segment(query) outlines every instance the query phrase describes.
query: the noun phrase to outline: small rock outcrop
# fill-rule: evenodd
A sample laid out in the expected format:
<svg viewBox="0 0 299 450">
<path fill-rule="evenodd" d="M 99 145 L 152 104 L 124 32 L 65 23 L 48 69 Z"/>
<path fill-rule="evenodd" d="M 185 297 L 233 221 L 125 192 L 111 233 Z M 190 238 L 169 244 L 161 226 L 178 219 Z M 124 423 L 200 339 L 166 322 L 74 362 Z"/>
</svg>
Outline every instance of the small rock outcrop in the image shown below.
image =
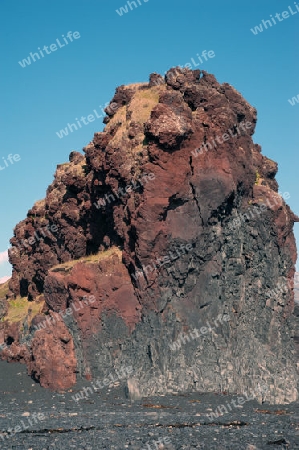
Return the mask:
<svg viewBox="0 0 299 450">
<path fill-rule="evenodd" d="M 296 322 L 292 284 L 296 254 L 293 225 L 298 220 L 279 193 L 276 180 L 277 164 L 263 155 L 260 146 L 251 141 L 257 119 L 257 111 L 228 83 L 219 84 L 214 76 L 203 71 L 173 68 L 163 77 L 152 73 L 150 82 L 119 87 L 106 111 L 105 130 L 95 134 L 91 143 L 84 148 L 84 155 L 72 151 L 68 163 L 59 165 L 45 198 L 34 205 L 25 219 L 16 226 L 9 255 L 13 270 L 6 298 L 27 297 L 28 302 L 44 301 L 44 308 L 30 320 L 29 332 L 22 332 L 14 344 L 29 353 L 22 358 L 31 373 L 43 386 L 53 389 L 65 389 L 73 385 L 78 375 L 89 379 L 103 377 L 125 365 L 134 367 L 129 383 L 139 395 L 192 390 L 244 393 L 256 390 L 259 383 L 267 387 L 263 399 L 275 403 L 287 403 L 296 400 L 298 376 L 293 338 Z"/>
</svg>

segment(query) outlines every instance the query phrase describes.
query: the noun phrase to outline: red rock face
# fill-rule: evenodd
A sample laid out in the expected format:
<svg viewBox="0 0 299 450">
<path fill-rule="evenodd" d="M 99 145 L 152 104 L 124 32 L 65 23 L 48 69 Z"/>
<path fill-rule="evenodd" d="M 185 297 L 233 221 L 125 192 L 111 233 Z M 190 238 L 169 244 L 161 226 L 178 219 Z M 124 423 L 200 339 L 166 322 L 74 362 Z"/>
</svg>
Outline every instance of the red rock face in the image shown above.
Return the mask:
<svg viewBox="0 0 299 450">
<path fill-rule="evenodd" d="M 82 333 L 82 337 L 87 339 L 90 335 L 99 331 L 101 324 L 101 314 L 103 310 L 107 313 L 112 311 L 122 317 L 128 327 L 132 330 L 137 322 L 140 321 L 140 305 L 136 299 L 130 277 L 125 267 L 121 262 L 119 258 L 119 252 L 115 252 L 112 256 L 93 263 L 78 263 L 64 276 L 51 270 L 46 279 L 45 286 L 45 295 L 48 306 L 55 311 L 59 312 L 71 308 L 73 316 L 76 320 Z"/>
<path fill-rule="evenodd" d="M 69 388 L 76 382 L 76 374 L 77 362 L 75 354 L 73 339 L 67 328 L 62 320 L 57 319 L 55 323 L 55 327 L 49 327 L 44 330 L 40 330 L 36 332 L 31 344 L 31 358 L 28 364 L 29 373 L 40 382 L 41 386 L 55 390 L 60 390 Z"/>
<path fill-rule="evenodd" d="M 66 313 L 53 327 L 35 332 L 30 351 L 33 357 L 28 367 L 44 386 L 66 388 L 75 382 L 75 372 L 87 377 L 104 376 L 125 363 L 133 367 L 143 393 L 193 389 L 216 390 L 220 387 L 231 392 L 244 392 L 254 386 L 253 372 L 269 385 L 268 401 L 289 402 L 297 397 L 297 375 L 290 338 L 294 304 L 293 292 L 289 286 L 284 295 L 266 302 L 265 294 L 279 283 L 286 285 L 293 276 L 296 250 L 292 227 L 297 219 L 279 194 L 276 180 L 277 164 L 261 154 L 261 148 L 252 141 L 256 120 L 255 111 L 229 83 L 219 84 L 212 74 L 176 68 L 169 71 L 165 78 L 152 73 L 150 83 L 119 87 L 108 108 L 104 132 L 95 134 L 93 141 L 84 150 L 86 156 L 72 152 L 69 163 L 59 166 L 45 199 L 35 204 L 24 221 L 17 225 L 9 253 L 14 269 L 10 285 L 10 296 L 20 294 L 31 299 L 44 294 L 48 310 L 54 314 Z M 217 331 L 191 343 L 177 359 L 168 347 L 179 335 L 207 322 L 211 323 L 219 314 L 229 319 Z M 37 327 L 42 321 L 42 315 L 32 321 Z M 59 359 L 50 350 L 55 345 Z M 93 298 L 93 302 L 84 303 L 83 298 Z M 287 371 L 287 378 L 280 376 Z"/>
<path fill-rule="evenodd" d="M 103 316 L 119 316 L 131 333 L 136 324 L 141 321 L 141 306 L 135 295 L 129 274 L 125 267 L 121 262 L 119 250 L 110 255 L 90 263 L 77 263 L 67 274 L 63 275 L 59 272 L 50 271 L 45 281 L 45 295 L 48 306 L 59 313 L 62 312 L 63 318 L 72 317 L 78 327 L 84 363 L 84 376 L 91 377 L 88 359 L 91 338 L 101 332 L 103 324 Z M 52 325 L 54 334 L 56 325 Z M 56 298 L 56 304 L 52 301 Z M 62 303 L 65 298 L 65 304 Z M 56 313 L 55 317 L 59 317 Z"/>
</svg>

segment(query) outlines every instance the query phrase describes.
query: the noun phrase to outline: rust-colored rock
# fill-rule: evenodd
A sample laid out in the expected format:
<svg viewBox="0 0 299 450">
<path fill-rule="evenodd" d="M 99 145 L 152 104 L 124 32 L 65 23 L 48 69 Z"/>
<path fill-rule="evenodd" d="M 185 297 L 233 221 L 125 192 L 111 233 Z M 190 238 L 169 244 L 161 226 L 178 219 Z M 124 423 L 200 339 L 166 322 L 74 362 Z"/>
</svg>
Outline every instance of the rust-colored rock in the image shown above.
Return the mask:
<svg viewBox="0 0 299 450">
<path fill-rule="evenodd" d="M 43 330 L 37 331 L 31 343 L 31 357 L 28 366 L 29 372 L 34 378 L 40 382 L 41 386 L 55 390 L 63 390 L 72 386 L 76 380 L 76 373 L 77 363 L 73 341 L 72 337 L 62 319 L 56 318 L 55 327 L 50 326 Z"/>
<path fill-rule="evenodd" d="M 293 223 L 299 220 L 285 203 L 275 179 L 277 164 L 262 155 L 260 146 L 252 142 L 257 113 L 231 85 L 218 83 L 214 76 L 203 71 L 174 68 L 163 77 L 152 73 L 150 82 L 120 87 L 106 110 L 105 130 L 94 135 L 93 141 L 84 148 L 85 155 L 72 151 L 69 163 L 59 165 L 45 199 L 36 203 L 22 222 L 16 226 L 9 253 L 13 269 L 8 296 L 27 295 L 29 300 L 44 294 L 47 307 L 32 323 L 29 369 L 44 386 L 63 389 L 75 382 L 75 373 L 90 378 L 106 375 L 125 364 L 134 367 L 134 376 L 143 394 L 187 390 L 245 392 L 255 388 L 258 378 L 270 388 L 265 398 L 272 402 L 290 402 L 297 398 L 298 376 L 291 337 L 294 329 L 294 297 L 291 284 L 296 256 Z M 212 333 L 184 344 L 174 352 L 171 346 L 184 333 L 214 321 L 219 315 L 228 319 Z M 277 285 L 287 287 L 279 297 L 272 295 Z"/>
</svg>

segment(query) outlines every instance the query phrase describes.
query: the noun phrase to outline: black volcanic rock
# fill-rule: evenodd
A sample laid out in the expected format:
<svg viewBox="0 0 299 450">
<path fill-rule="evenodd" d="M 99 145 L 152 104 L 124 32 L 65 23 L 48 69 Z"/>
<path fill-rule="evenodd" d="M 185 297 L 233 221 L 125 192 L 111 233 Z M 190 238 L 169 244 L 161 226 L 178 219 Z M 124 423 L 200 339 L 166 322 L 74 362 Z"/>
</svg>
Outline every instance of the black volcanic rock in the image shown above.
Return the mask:
<svg viewBox="0 0 299 450">
<path fill-rule="evenodd" d="M 89 379 L 108 376 L 110 372 L 130 365 L 135 369 L 128 382 L 130 389 L 145 395 L 187 390 L 244 393 L 263 385 L 268 389 L 257 398 L 278 404 L 296 401 L 298 376 L 293 338 L 296 324 L 293 292 L 289 282 L 293 278 L 296 253 L 292 224 L 298 220 L 279 194 L 276 180 L 277 164 L 261 154 L 261 148 L 252 141 L 256 120 L 256 112 L 229 83 L 219 84 L 215 77 L 205 72 L 177 68 L 169 70 L 164 80 L 154 73 L 148 83 L 119 87 L 107 110 L 109 120 L 104 132 L 95 134 L 94 139 L 84 150 L 85 156 L 72 151 L 69 164 L 58 165 L 54 181 L 47 191 L 46 198 L 33 206 L 26 219 L 16 226 L 9 255 L 14 270 L 9 284 L 11 293 L 33 300 L 45 295 L 44 315 L 71 311 L 49 329 L 32 334 L 25 362 L 31 372 L 37 373 L 42 386 L 68 388 L 73 384 L 75 371 Z M 59 373 L 72 373 L 55 385 L 53 368 Z M 48 351 L 54 342 L 58 353 Z M 92 297 L 93 302 L 81 302 Z M 277 285 L 282 287 L 276 296 Z"/>
</svg>

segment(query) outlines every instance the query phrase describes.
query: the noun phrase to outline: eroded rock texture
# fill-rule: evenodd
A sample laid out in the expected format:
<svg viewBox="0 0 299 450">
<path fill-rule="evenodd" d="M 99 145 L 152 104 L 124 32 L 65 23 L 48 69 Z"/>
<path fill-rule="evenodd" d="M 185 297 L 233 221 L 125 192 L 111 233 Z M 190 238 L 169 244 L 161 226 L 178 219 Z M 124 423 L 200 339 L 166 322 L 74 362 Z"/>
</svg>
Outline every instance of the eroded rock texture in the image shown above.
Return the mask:
<svg viewBox="0 0 299 450">
<path fill-rule="evenodd" d="M 17 225 L 11 243 L 10 260 L 14 267 L 9 296 L 28 296 L 29 301 L 44 293 L 46 304 L 43 314 L 32 322 L 37 324 L 50 312 L 71 311 L 61 322 L 51 325 L 50 330 L 33 331 L 29 351 L 31 355 L 27 364 L 43 385 L 52 388 L 68 387 L 75 382 L 75 373 L 92 378 L 104 377 L 123 366 L 133 366 L 134 370 L 130 384 L 138 387 L 142 394 L 192 390 L 247 393 L 261 383 L 269 387 L 264 399 L 278 404 L 296 400 L 298 376 L 293 342 L 295 317 L 293 292 L 289 282 L 293 278 L 296 250 L 292 227 L 297 219 L 279 194 L 276 179 L 277 165 L 261 154 L 261 148 L 252 141 L 256 120 L 256 110 L 229 84 L 219 84 L 213 76 L 204 72 L 176 68 L 169 71 L 165 78 L 153 73 L 148 83 L 119 87 L 107 110 L 105 132 L 96 133 L 93 140 L 84 150 L 84 156 L 76 152 L 71 153 L 69 163 L 58 166 L 53 184 L 48 188 L 46 199 L 35 204 L 24 221 Z M 189 332 L 209 324 L 214 328 L 191 340 Z M 170 346 L 185 332 L 185 342 L 175 351 Z M 279 285 L 287 287 L 280 295 L 267 295 Z M 85 296 L 94 298 L 93 303 L 81 303 Z M 213 327 L 218 316 L 224 319 Z"/>
</svg>

